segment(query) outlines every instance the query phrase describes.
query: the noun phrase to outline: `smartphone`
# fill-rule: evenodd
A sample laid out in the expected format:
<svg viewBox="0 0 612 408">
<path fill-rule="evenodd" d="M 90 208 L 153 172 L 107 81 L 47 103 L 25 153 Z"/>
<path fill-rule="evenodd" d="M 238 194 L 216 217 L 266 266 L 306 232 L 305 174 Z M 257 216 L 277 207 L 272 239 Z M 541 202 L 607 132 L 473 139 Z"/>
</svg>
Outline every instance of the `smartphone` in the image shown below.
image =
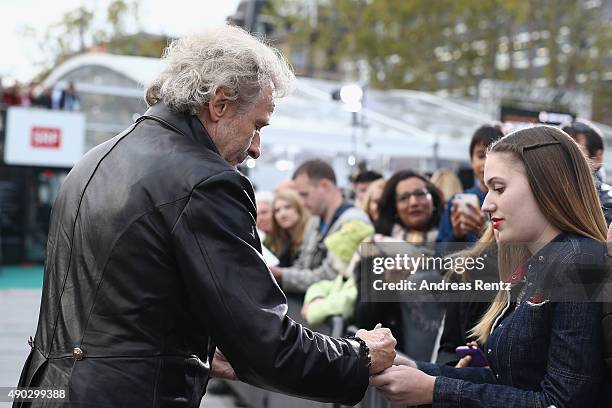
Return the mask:
<svg viewBox="0 0 612 408">
<path fill-rule="evenodd" d="M 473 367 L 484 367 L 489 365 L 485 355 L 483 351 L 479 347 L 473 346 L 460 346 L 456 348 L 457 357 L 462 358 L 467 355 L 471 355 L 472 359 L 469 366 Z"/>
<path fill-rule="evenodd" d="M 468 203 L 475 207 L 475 208 L 479 209 L 480 207 L 479 197 L 475 194 L 471 193 L 459 193 L 454 196 L 453 200 L 459 201 L 459 210 L 465 212 L 471 211 L 468 206 Z"/>
</svg>

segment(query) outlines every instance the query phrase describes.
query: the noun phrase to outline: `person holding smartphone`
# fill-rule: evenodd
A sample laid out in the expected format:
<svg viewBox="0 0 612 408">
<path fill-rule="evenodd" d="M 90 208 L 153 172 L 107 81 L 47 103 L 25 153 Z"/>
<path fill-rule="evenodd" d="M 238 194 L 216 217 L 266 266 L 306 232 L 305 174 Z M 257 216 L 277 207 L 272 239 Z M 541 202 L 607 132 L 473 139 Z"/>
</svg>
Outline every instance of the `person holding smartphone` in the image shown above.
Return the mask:
<svg viewBox="0 0 612 408">
<path fill-rule="evenodd" d="M 453 196 L 448 202 L 439 224 L 437 242 L 476 242 L 479 238 L 485 224 L 484 215 L 476 202 L 482 203 L 487 192 L 487 188 L 484 182 L 484 165 L 488 146 L 504 134 L 498 126 L 484 125 L 475 131 L 470 144 L 470 161 L 476 182 L 474 186 L 464 191 L 463 197 Z M 471 199 L 465 195 L 475 195 L 478 200 Z M 457 200 L 464 197 L 465 199 Z"/>
</svg>

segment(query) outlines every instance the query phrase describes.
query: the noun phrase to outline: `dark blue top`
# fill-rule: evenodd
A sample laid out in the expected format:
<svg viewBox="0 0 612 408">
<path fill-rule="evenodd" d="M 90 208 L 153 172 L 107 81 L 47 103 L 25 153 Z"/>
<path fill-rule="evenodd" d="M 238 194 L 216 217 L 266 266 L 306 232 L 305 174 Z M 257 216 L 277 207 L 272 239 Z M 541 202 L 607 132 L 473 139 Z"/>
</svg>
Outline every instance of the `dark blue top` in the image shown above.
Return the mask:
<svg viewBox="0 0 612 408">
<path fill-rule="evenodd" d="M 322 217 L 319 224 L 319 232 L 322 237 L 321 240 L 327 235 L 328 230 L 330 226 L 334 224 L 343 213 L 350 208 L 354 207 L 353 203 L 347 202 L 343 202 L 336 210 L 329 223 L 326 223 Z"/>
</svg>

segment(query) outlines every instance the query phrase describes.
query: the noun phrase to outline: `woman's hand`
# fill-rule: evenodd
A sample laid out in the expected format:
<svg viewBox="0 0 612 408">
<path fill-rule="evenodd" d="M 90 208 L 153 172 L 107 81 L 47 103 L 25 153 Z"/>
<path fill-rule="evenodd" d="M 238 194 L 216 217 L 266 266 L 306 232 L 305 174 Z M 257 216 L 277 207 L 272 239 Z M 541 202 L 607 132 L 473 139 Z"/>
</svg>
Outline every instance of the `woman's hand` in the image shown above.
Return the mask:
<svg viewBox="0 0 612 408">
<path fill-rule="evenodd" d="M 404 365 L 402 366 L 407 366 L 415 368 L 417 368 L 415 361 L 409 358 L 398 354 L 395 358 L 393 364 L 393 365 L 397 366 Z"/>
<path fill-rule="evenodd" d="M 455 366 L 455 368 L 462 368 L 469 367 L 473 358 L 469 355 L 465 356 L 459 360 Z M 478 343 L 474 341 L 465 344 L 469 347 L 479 347 Z"/>
<path fill-rule="evenodd" d="M 433 394 L 435 382 L 435 377 L 429 375 L 415 368 L 407 366 L 392 366 L 381 373 L 370 378 L 370 386 L 376 387 L 377 391 L 388 401 L 395 404 L 408 405 L 418 405 L 431 404 L 433 400 Z"/>
<path fill-rule="evenodd" d="M 471 362 L 472 358 L 470 355 L 466 355 L 459 360 L 455 366 L 455 368 L 462 368 L 469 367 Z"/>
<path fill-rule="evenodd" d="M 461 368 L 470 367 L 472 360 L 472 356 L 470 355 L 465 355 L 464 357 L 459 360 L 455 366 L 455 368 Z M 475 347 L 480 348 L 479 344 L 476 341 L 466 342 L 466 346 L 471 347 Z M 490 368 L 488 364 L 482 368 Z"/>
</svg>

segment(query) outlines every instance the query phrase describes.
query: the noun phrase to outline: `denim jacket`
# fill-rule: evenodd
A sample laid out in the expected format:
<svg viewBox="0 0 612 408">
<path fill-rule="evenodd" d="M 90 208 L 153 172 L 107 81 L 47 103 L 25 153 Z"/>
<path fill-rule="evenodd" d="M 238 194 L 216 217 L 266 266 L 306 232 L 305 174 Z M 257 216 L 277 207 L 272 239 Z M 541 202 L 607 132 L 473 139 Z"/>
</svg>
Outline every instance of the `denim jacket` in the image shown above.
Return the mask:
<svg viewBox="0 0 612 408">
<path fill-rule="evenodd" d="M 551 279 L 564 285 L 578 276 L 596 272 L 604 272 L 604 247 L 589 238 L 563 233 L 527 260 L 525 291 L 513 310 L 508 309 L 496 323 L 484 348 L 491 368 L 457 368 L 426 363 L 418 363 L 419 369 L 437 377 L 434 388 L 433 407 L 581 407 L 612 406 L 612 400 L 603 392 L 610 387 L 603 360 L 603 337 L 601 325 L 602 308 L 599 302 L 550 301 L 547 295 L 542 296 L 544 279 L 550 285 Z M 551 283 L 557 289 L 562 287 Z"/>
</svg>

